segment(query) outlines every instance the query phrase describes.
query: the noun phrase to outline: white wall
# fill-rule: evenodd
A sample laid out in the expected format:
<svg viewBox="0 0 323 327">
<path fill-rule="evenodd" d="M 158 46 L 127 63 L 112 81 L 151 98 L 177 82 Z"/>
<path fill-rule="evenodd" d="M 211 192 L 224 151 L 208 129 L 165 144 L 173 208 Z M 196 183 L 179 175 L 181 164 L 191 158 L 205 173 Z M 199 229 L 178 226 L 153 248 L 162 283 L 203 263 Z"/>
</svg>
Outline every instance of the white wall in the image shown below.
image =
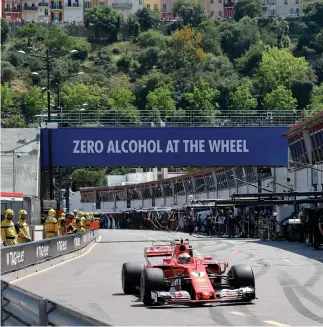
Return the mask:
<svg viewBox="0 0 323 327">
<path fill-rule="evenodd" d="M 64 21 L 75 22 L 73 21 L 79 22 L 83 21 L 83 9 L 82 7 L 78 7 L 74 8 L 65 7 L 64 10 Z"/>
<path fill-rule="evenodd" d="M 115 186 L 119 186 L 126 182 L 126 175 L 108 175 L 107 178 L 108 182 L 108 186 L 110 187 Z"/>
</svg>

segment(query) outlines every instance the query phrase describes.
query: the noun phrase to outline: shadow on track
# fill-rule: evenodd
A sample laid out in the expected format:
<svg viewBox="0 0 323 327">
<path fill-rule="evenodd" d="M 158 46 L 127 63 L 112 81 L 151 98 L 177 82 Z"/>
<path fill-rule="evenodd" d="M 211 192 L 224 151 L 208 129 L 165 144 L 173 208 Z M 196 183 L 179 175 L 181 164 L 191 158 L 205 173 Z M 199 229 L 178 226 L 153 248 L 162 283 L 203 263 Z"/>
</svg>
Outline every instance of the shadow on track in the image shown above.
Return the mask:
<svg viewBox="0 0 323 327">
<path fill-rule="evenodd" d="M 309 259 L 315 260 L 321 263 L 323 263 L 323 251 L 321 250 L 315 250 L 311 247 L 306 246 L 304 243 L 295 242 L 277 241 L 254 241 L 254 244 L 258 244 L 277 248 L 303 256 Z"/>
</svg>

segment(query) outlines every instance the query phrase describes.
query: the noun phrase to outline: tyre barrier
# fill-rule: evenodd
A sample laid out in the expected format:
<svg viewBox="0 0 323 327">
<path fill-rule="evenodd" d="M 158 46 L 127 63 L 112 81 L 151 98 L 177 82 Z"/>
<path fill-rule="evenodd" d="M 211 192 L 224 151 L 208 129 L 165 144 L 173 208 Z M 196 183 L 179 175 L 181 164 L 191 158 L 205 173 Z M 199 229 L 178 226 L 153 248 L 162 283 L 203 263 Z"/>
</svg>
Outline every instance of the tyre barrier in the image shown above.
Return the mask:
<svg viewBox="0 0 323 327">
<path fill-rule="evenodd" d="M 79 311 L 71 309 L 12 285 L 8 282 L 35 272 L 45 269 L 58 263 L 80 255 L 88 250 L 91 245 L 95 242 L 99 236 L 99 229 L 92 229 L 90 231 L 59 237 L 10 246 L 5 247 L 1 249 L 1 318 L 3 326 L 21 326 L 26 325 L 33 326 L 45 326 L 49 325 L 60 326 L 110 326 L 104 323 L 85 315 L 82 315 Z"/>
</svg>

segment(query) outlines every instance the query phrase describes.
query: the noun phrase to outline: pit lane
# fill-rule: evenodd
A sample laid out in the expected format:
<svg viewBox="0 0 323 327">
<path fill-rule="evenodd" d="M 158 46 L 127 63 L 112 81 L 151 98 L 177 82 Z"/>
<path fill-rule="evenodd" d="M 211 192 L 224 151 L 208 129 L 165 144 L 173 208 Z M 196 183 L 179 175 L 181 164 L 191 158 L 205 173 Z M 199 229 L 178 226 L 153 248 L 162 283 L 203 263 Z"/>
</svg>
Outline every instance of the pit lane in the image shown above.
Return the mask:
<svg viewBox="0 0 323 327">
<path fill-rule="evenodd" d="M 303 244 L 283 242 L 260 242 L 248 239 L 219 239 L 193 236 L 189 237 L 197 255 L 211 255 L 217 260 L 229 261 L 229 267 L 233 264 L 246 263 L 253 267 L 256 279 L 256 289 L 258 300 L 248 305 L 232 305 L 225 304 L 191 308 L 184 307 L 148 309 L 135 297 L 122 294 L 120 273 L 122 263 L 126 261 L 143 261 L 143 248 L 154 240 L 171 240 L 182 237 L 188 234 L 154 231 L 114 230 L 100 230 L 101 240 L 90 252 L 81 257 L 14 282 L 14 284 L 83 312 L 112 325 L 201 326 L 211 325 L 232 326 L 323 326 L 323 251 L 314 251 Z"/>
</svg>

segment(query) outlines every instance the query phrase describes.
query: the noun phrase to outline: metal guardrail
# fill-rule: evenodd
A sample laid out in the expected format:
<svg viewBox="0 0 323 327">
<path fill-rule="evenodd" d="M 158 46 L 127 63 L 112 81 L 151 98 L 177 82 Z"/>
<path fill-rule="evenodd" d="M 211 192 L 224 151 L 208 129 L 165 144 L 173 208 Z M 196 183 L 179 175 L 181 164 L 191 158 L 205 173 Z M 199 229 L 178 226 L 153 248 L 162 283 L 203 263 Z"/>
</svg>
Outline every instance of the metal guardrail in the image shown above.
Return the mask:
<svg viewBox="0 0 323 327">
<path fill-rule="evenodd" d="M 63 326 L 111 326 L 109 325 L 76 311 L 56 303 L 48 299 L 36 295 L 20 288 L 7 283 L 8 282 L 1 281 L 1 326 Z"/>
<path fill-rule="evenodd" d="M 45 326 L 49 325 L 60 326 L 94 326 L 107 325 L 99 321 L 71 309 L 12 285 L 2 280 L 1 284 L 2 298 L 1 296 L 2 320 L 2 325 L 7 326 Z M 99 234 L 97 228 L 90 231 L 28 243 L 5 247 L 1 249 L 1 275 L 3 276 L 47 261 L 67 254 L 72 253 L 85 247 L 98 237 Z"/>
<path fill-rule="evenodd" d="M 230 112 L 226 111 L 218 114 L 206 113 L 197 110 L 191 111 L 178 111 L 170 116 L 166 110 L 156 113 L 149 111 L 116 111 L 112 110 L 102 111 L 86 110 L 85 108 L 76 110 L 63 110 L 59 112 L 52 112 L 52 122 L 74 126 L 92 127 L 96 126 L 119 127 L 217 127 L 288 127 L 293 125 L 298 122 L 303 120 L 302 113 L 288 113 L 284 111 L 257 111 L 253 114 L 249 113 Z M 48 116 L 44 115 L 35 117 L 35 122 L 46 122 Z"/>
<path fill-rule="evenodd" d="M 32 266 L 81 249 L 98 237 L 98 230 L 94 229 L 87 232 L 68 235 L 66 236 L 36 241 L 24 244 L 20 244 L 12 246 L 8 246 L 1 249 L 1 275 L 3 275 Z"/>
</svg>

